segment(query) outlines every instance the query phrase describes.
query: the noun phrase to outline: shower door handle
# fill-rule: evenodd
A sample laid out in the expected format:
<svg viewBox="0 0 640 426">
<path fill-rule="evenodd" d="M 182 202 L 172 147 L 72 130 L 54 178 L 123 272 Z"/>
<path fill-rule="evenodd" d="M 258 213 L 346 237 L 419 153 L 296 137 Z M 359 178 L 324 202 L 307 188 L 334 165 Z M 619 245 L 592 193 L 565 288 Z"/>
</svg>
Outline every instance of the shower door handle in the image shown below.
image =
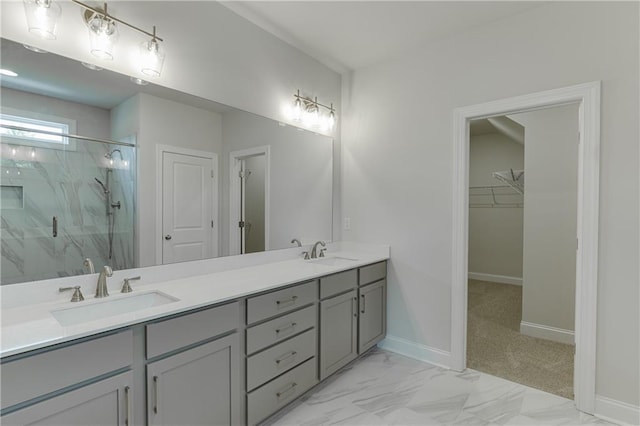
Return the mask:
<svg viewBox="0 0 640 426">
<path fill-rule="evenodd" d="M 172 236 L 170 234 L 166 234 L 168 235 L 165 235 L 164 239 L 167 240 L 167 241 L 172 239 Z"/>
<path fill-rule="evenodd" d="M 58 231 L 58 221 L 56 216 L 53 216 L 52 221 L 52 229 L 53 227 L 52 235 L 54 238 L 57 237 Z"/>
</svg>

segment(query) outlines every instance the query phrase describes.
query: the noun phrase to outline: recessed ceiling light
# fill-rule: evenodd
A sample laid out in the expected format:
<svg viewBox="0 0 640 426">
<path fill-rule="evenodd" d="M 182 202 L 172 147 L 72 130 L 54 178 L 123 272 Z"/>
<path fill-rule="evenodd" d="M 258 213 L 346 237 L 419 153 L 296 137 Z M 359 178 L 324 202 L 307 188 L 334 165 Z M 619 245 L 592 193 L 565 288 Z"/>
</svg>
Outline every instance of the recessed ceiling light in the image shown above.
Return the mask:
<svg viewBox="0 0 640 426">
<path fill-rule="evenodd" d="M 129 78 L 132 82 L 138 85 L 144 86 L 149 84 L 148 82 L 140 78 L 134 77 L 133 76 Z"/>
<path fill-rule="evenodd" d="M 24 47 L 29 50 L 38 53 L 49 53 L 48 51 L 41 49 L 37 47 L 25 44 L 23 44 Z"/>
<path fill-rule="evenodd" d="M 81 62 L 82 65 L 90 70 L 99 71 L 103 70 L 104 69 L 94 64 L 83 62 Z"/>
<path fill-rule="evenodd" d="M 16 73 L 8 69 L 0 69 L 0 75 L 2 75 L 12 77 L 16 77 L 19 75 Z"/>
</svg>

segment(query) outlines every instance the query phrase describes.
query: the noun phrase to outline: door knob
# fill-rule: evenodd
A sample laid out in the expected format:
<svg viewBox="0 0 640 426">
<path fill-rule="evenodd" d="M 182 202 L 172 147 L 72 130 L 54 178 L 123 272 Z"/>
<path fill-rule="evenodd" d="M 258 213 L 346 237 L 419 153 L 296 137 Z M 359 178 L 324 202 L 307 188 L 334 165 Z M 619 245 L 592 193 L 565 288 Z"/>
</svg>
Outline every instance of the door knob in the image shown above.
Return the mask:
<svg viewBox="0 0 640 426">
<path fill-rule="evenodd" d="M 172 236 L 168 234 L 164 236 L 165 240 L 171 240 L 172 238 Z"/>
</svg>

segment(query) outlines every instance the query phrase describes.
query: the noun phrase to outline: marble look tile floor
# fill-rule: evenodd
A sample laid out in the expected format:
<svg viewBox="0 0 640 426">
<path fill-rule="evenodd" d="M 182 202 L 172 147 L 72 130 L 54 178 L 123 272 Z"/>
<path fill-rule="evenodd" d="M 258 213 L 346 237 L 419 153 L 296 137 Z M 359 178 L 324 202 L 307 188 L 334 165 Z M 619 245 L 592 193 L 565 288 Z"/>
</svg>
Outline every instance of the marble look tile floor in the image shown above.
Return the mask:
<svg viewBox="0 0 640 426">
<path fill-rule="evenodd" d="M 355 425 L 569 425 L 611 425 L 609 423 L 576 410 L 573 401 L 480 372 L 469 369 L 461 373 L 445 369 L 376 348 L 326 381 L 278 414 L 266 421 L 264 425 L 327 425 L 332 424 Z"/>
</svg>

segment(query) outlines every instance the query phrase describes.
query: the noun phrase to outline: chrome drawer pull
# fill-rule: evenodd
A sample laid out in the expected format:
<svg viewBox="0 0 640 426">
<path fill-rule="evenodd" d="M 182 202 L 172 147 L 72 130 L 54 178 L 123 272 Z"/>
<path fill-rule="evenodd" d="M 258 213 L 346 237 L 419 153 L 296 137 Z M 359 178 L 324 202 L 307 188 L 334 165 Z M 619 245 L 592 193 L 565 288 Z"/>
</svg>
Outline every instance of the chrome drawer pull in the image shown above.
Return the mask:
<svg viewBox="0 0 640 426">
<path fill-rule="evenodd" d="M 279 398 L 285 394 L 290 392 L 294 390 L 297 385 L 297 383 L 293 382 L 286 388 L 276 393 L 277 398 Z"/>
<path fill-rule="evenodd" d="M 288 304 L 295 303 L 298 297 L 294 295 L 288 299 L 281 300 L 277 300 L 276 303 L 278 306 L 279 307 L 282 305 Z"/>
<path fill-rule="evenodd" d="M 278 364 L 279 364 L 284 361 L 291 358 L 295 357 L 297 354 L 297 352 L 296 351 L 292 351 L 286 355 L 279 358 L 274 361 Z"/>
<path fill-rule="evenodd" d="M 154 399 L 153 410 L 156 415 L 158 412 L 158 376 L 153 376 L 154 394 Z"/>
<path fill-rule="evenodd" d="M 126 410 L 125 426 L 130 426 L 134 423 L 132 422 L 131 409 L 131 396 L 130 387 L 126 386 L 124 389 L 125 394 Z"/>
<path fill-rule="evenodd" d="M 362 306 L 361 313 L 364 314 L 365 312 L 365 295 L 363 295 L 365 294 L 361 295 L 362 302 Z"/>
<path fill-rule="evenodd" d="M 292 323 L 286 326 L 275 330 L 276 334 L 278 334 L 286 330 L 292 329 L 296 327 L 297 325 L 297 323 L 293 322 Z"/>
</svg>

